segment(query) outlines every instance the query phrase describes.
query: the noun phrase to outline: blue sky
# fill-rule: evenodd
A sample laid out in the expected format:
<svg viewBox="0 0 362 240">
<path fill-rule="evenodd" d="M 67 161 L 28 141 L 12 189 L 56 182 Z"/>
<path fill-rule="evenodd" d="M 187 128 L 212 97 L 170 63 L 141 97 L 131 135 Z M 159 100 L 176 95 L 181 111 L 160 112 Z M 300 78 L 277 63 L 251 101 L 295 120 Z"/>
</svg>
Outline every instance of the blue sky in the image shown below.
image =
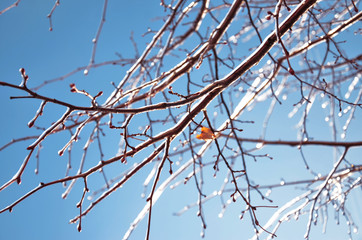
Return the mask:
<svg viewBox="0 0 362 240">
<path fill-rule="evenodd" d="M 23 0 L 19 5 L 0 16 L 0 80 L 19 85 L 22 80 L 18 69 L 24 67 L 30 78 L 29 85 L 36 87 L 43 82 L 63 75 L 79 67 L 87 66 L 92 50 L 92 40 L 96 33 L 102 14 L 103 1 L 61 1 L 52 16 L 53 31 L 49 32 L 49 22 L 46 17 L 55 1 Z M 78 232 L 75 224 L 68 224 L 68 221 L 79 213 L 76 204 L 80 199 L 83 185 L 78 182 L 66 201 L 60 197 L 64 190 L 63 185 L 55 185 L 40 191 L 16 206 L 12 213 L 7 212 L 0 214 L 0 239 L 121 239 L 138 212 L 143 208 L 145 201 L 141 196 L 143 189 L 142 183 L 152 167 L 148 166 L 121 189 L 115 192 L 84 218 L 82 232 Z M 142 37 L 148 28 L 157 30 L 163 23 L 157 16 L 163 16 L 164 12 L 158 1 L 109 1 L 106 20 L 99 42 L 95 63 L 117 59 L 119 53 L 125 58 L 131 58 L 136 55 L 129 37 L 132 32 L 141 52 L 152 37 L 152 33 Z M 168 189 L 153 209 L 151 239 L 200 239 L 201 223 L 194 208 L 179 217 L 172 215 L 197 200 L 197 192 L 193 183 L 178 186 L 175 190 Z M 1 209 L 41 183 L 64 177 L 68 157 L 60 157 L 57 153 L 70 136 L 64 133 L 58 137 L 45 140 L 41 153 L 39 174 L 35 176 L 36 158 L 32 158 L 24 174 L 21 186 L 14 184 L 0 193 L 0 207 Z M 82 96 L 76 96 L 69 91 L 69 84 L 75 82 L 80 89 L 87 89 L 92 95 L 102 90 L 106 93 L 100 98 L 103 102 L 114 87 L 109 82 L 119 83 L 128 68 L 105 66 L 91 70 L 86 77 L 81 70 L 63 81 L 45 86 L 38 91 L 42 94 L 63 100 L 75 101 L 79 104 L 88 104 L 89 100 Z M 259 154 L 268 153 L 275 158 L 271 161 L 267 159 L 249 163 L 250 174 L 261 183 L 277 183 L 283 180 L 289 181 L 306 179 L 312 177 L 305 169 L 298 149 L 287 147 L 264 147 Z M 26 124 L 34 115 L 41 101 L 30 99 L 9 100 L 9 96 L 20 96 L 21 92 L 8 88 L 0 87 L 0 100 L 5 114 L 0 118 L 0 147 L 14 138 L 38 134 L 37 130 L 28 128 Z M 242 220 L 237 219 L 244 206 L 241 200 L 227 209 L 223 218 L 217 217 L 221 210 L 221 199 L 215 198 L 204 205 L 207 225 L 205 239 L 248 239 L 253 235 L 248 215 Z M 293 127 L 299 120 L 298 116 L 289 120 L 286 115 L 293 109 L 292 103 L 298 102 L 298 94 L 289 96 L 284 105 L 277 106 L 271 121 L 272 129 L 268 129 L 268 138 L 273 139 L 295 139 L 296 131 Z M 0 153 L 0 185 L 9 180 L 16 172 L 27 153 L 26 148 L 31 141 L 14 144 Z M 306 147 L 305 154 L 313 169 L 327 175 L 333 162 L 333 151 L 329 148 Z M 312 227 L 312 239 L 347 239 L 347 228 L 344 218 L 340 216 L 341 224 L 335 226 L 334 211 L 329 211 L 330 215 L 326 234 L 321 234 L 322 224 Z M 242 120 L 254 120 L 255 124 L 245 125 L 243 136 L 250 137 L 260 136 L 262 122 L 270 103 L 267 101 L 256 106 L 252 111 L 243 112 Z M 314 119 L 307 124 L 315 139 L 326 140 L 330 139 L 330 129 L 325 120 L 326 114 L 322 108 L 313 107 L 312 112 Z M 282 225 L 277 234 L 282 239 L 298 239 L 294 236 L 303 236 L 307 219 L 305 215 L 296 223 L 293 219 Z M 281 205 L 301 192 L 292 187 L 286 191 L 282 189 L 272 190 L 271 198 L 275 201 L 272 205 Z M 58 119 L 64 112 L 63 108 L 49 104 L 45 109 L 44 114 L 37 123 L 46 125 Z M 360 200 L 362 196 L 361 192 L 356 191 L 349 195 L 349 208 L 354 215 L 356 223 L 362 227 Z M 205 172 L 205 191 L 209 194 L 223 182 L 223 168 L 215 179 L 211 168 Z M 110 134 L 105 143 L 106 158 L 116 154 L 120 135 Z M 357 121 L 352 121 L 346 140 L 351 141 L 361 140 L 362 127 Z M 143 220 L 130 239 L 144 239 L 147 221 Z M 257 211 L 259 222 L 266 222 L 275 210 L 262 208 Z M 345 33 L 351 46 L 356 46 L 361 40 L 361 36 L 356 36 L 352 31 Z M 97 151 L 90 151 L 86 169 L 96 164 L 99 159 Z M 105 169 L 110 175 L 123 171 L 133 164 L 129 162 L 128 166 L 118 165 Z M 360 164 L 361 148 L 350 150 L 348 158 Z M 96 188 L 102 186 L 102 174 L 95 174 L 88 183 Z M 77 145 L 80 150 L 74 150 L 74 159 L 81 157 L 81 149 L 85 142 L 82 138 Z M 13 1 L 0 1 L 0 10 L 9 6 Z M 354 239 L 362 239 L 361 232 L 353 234 Z M 356 114 L 355 119 L 361 119 L 362 115 L 360 109 Z M 73 171 L 78 168 L 79 163 L 75 160 Z M 265 205 L 255 194 L 255 201 Z M 248 51 L 240 49 L 241 54 L 247 55 Z M 215 147 L 207 157 L 212 158 Z M 147 152 L 137 157 L 141 159 L 146 156 Z M 354 47 L 347 48 L 353 55 Z M 85 129 L 84 134 L 90 133 L 90 129 Z M 136 120 L 142 122 L 142 118 Z"/>
</svg>

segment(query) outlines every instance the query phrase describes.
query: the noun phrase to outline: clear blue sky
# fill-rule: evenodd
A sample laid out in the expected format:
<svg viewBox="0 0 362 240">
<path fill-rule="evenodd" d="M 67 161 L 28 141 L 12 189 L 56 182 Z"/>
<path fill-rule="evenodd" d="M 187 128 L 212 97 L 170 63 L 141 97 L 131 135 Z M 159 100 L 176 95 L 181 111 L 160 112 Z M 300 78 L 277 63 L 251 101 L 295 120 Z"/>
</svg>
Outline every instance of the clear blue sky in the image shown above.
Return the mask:
<svg viewBox="0 0 362 240">
<path fill-rule="evenodd" d="M 0 80 L 18 85 L 21 81 L 19 68 L 25 68 L 30 77 L 29 85 L 36 86 L 47 80 L 63 75 L 89 63 L 92 47 L 92 40 L 97 30 L 102 13 L 103 1 L 61 1 L 53 16 L 53 31 L 49 32 L 49 22 L 46 17 L 55 1 L 34 0 L 30 1 L 22 0 L 18 6 L 0 16 Z M 149 169 L 147 168 L 121 189 L 115 192 L 83 219 L 83 231 L 79 233 L 75 225 L 67 222 L 80 212 L 75 206 L 80 199 L 83 185 L 79 183 L 65 201 L 60 197 L 64 190 L 63 185 L 56 185 L 42 190 L 30 197 L 14 208 L 13 212 L 0 214 L 0 239 L 8 240 L 33 239 L 41 240 L 82 239 L 120 239 L 146 202 L 140 197 L 143 190 L 142 184 Z M 124 58 L 133 57 L 135 53 L 129 37 L 132 31 L 141 51 L 153 35 L 141 36 L 149 28 L 158 29 L 163 22 L 156 18 L 164 14 L 163 9 L 156 0 L 114 1 L 110 0 L 106 20 L 96 55 L 96 62 L 117 59 L 116 53 L 120 53 Z M 197 199 L 196 187 L 191 183 L 166 192 L 154 208 L 151 239 L 200 239 L 201 221 L 196 215 L 197 209 L 192 209 L 180 217 L 172 215 L 188 204 L 194 203 Z M 64 176 L 67 162 L 67 157 L 60 157 L 57 153 L 69 136 L 64 134 L 63 140 L 44 142 L 44 148 L 41 154 L 40 173 L 35 176 L 36 160 L 32 158 L 24 174 L 21 186 L 15 184 L 0 193 L 0 205 L 1 209 L 42 182 L 47 182 Z M 264 148 L 260 154 L 268 153 L 274 157 L 273 161 L 267 160 L 249 165 L 250 173 L 261 183 L 277 183 L 284 179 L 288 181 L 305 179 L 311 176 L 304 168 L 303 162 L 297 149 L 286 147 Z M 14 138 L 38 134 L 36 130 L 28 128 L 26 124 L 34 115 L 41 102 L 27 99 L 10 100 L 9 96 L 19 96 L 23 93 L 8 88 L 0 87 L 0 101 L 2 105 L 2 115 L 0 119 L 0 147 Z M 218 218 L 221 208 L 220 199 L 214 199 L 204 205 L 207 227 L 205 239 L 215 240 L 222 239 L 247 239 L 251 237 L 251 228 L 248 215 L 242 220 L 238 220 L 240 209 L 244 209 L 244 205 L 240 200 L 228 208 L 223 218 Z M 89 90 L 93 95 L 102 89 L 107 93 L 113 90 L 110 82 L 118 83 L 125 73 L 126 68 L 107 67 L 91 70 L 88 76 L 84 76 L 81 71 L 60 82 L 47 86 L 39 90 L 43 94 L 56 98 L 84 103 L 88 99 L 81 98 L 77 99 L 69 91 L 69 83 L 76 82 L 80 89 L 92 86 Z M 27 153 L 29 141 L 13 145 L 0 153 L 0 186 L 15 174 Z M 291 119 L 287 126 L 276 116 L 285 115 L 292 110 L 292 104 L 284 108 L 278 107 L 275 116 L 271 120 L 275 127 L 268 132 L 270 139 L 295 139 L 296 134 L 293 127 L 299 119 Z M 341 224 L 336 226 L 333 211 L 329 211 L 330 215 L 326 234 L 321 234 L 322 226 L 321 222 L 312 228 L 312 239 L 347 239 L 345 219 L 340 215 Z M 312 166 L 323 174 L 329 173 L 333 160 L 332 149 L 309 147 L 305 152 Z M 277 233 L 280 239 L 302 239 L 307 219 L 305 215 L 297 223 L 293 219 L 283 225 Z M 330 129 L 324 120 L 325 114 L 321 107 L 312 109 L 315 119 L 310 124 L 310 130 L 318 140 L 330 139 Z M 268 106 L 265 102 L 253 112 L 246 112 L 243 116 L 243 120 L 252 120 L 257 123 L 244 130 L 245 136 L 254 137 L 260 135 L 260 126 Z M 349 195 L 349 208 L 355 216 L 356 223 L 362 228 L 361 191 Z M 271 205 L 281 205 L 298 194 L 294 187 L 287 190 L 278 189 L 272 191 L 271 198 L 276 201 Z M 57 106 L 47 106 L 43 117 L 39 119 L 39 123 L 52 123 L 65 111 Z M 205 171 L 206 191 L 209 195 L 224 179 L 221 173 L 217 179 L 212 178 L 213 171 Z M 346 140 L 352 141 L 361 139 L 362 128 L 360 123 L 353 121 Z M 130 239 L 144 239 L 147 221 L 143 220 Z M 259 221 L 265 223 L 275 209 L 261 209 L 257 211 Z M 116 136 L 111 136 L 106 144 L 110 156 L 118 151 L 110 146 L 119 142 Z M 355 149 L 348 154 L 349 159 L 361 159 L 362 149 Z M 99 160 L 97 154 L 90 152 L 90 163 L 86 167 L 92 166 Z M 0 2 L 0 10 L 10 5 L 14 1 L 4 0 Z M 102 178 L 100 174 L 88 181 L 95 186 Z M 356 47 L 361 41 L 361 37 L 347 39 Z M 117 166 L 107 171 L 112 172 L 122 171 L 129 167 Z M 84 142 L 80 141 L 76 155 L 81 156 L 81 147 Z M 361 232 L 353 234 L 354 239 L 362 240 Z M 354 118 L 361 119 L 362 115 L 360 110 Z M 73 172 L 77 169 L 79 163 L 74 161 Z M 267 204 L 256 197 L 260 204 Z M 84 206 L 89 206 L 87 200 Z"/>
</svg>

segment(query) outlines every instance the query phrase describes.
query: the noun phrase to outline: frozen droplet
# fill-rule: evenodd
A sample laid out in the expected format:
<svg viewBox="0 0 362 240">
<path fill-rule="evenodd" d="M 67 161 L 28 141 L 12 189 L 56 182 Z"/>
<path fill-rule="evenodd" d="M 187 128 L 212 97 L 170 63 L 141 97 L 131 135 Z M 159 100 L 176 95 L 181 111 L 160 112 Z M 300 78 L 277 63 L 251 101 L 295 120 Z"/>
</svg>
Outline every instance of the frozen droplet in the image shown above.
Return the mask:
<svg viewBox="0 0 362 240">
<path fill-rule="evenodd" d="M 224 180 L 224 183 L 227 183 L 228 181 L 228 179 L 226 177 Z"/>
<path fill-rule="evenodd" d="M 217 190 L 213 191 L 213 195 L 215 196 L 219 193 L 216 191 Z"/>
<path fill-rule="evenodd" d="M 260 142 L 256 144 L 256 148 L 259 149 L 261 149 L 264 145 L 264 143 Z"/>
<path fill-rule="evenodd" d="M 287 100 L 287 94 L 283 94 L 282 99 L 282 100 L 286 101 L 284 100 Z"/>
<path fill-rule="evenodd" d="M 229 198 L 226 203 L 229 204 L 233 203 L 232 202 L 231 198 L 230 200 Z"/>
<path fill-rule="evenodd" d="M 259 78 L 258 76 L 254 81 L 252 85 L 252 87 L 256 87 L 258 84 L 259 86 L 259 84 L 261 80 L 260 76 Z"/>
<path fill-rule="evenodd" d="M 145 198 L 145 193 L 142 193 L 141 196 L 141 198 Z"/>
<path fill-rule="evenodd" d="M 243 87 L 240 86 L 238 89 L 241 93 L 243 91 Z"/>
<path fill-rule="evenodd" d="M 173 147 L 173 151 L 177 151 L 177 147 Z"/>
<path fill-rule="evenodd" d="M 236 39 L 235 35 L 232 35 L 229 39 L 229 41 L 235 44 L 237 43 L 237 37 Z"/>
<path fill-rule="evenodd" d="M 222 212 L 221 214 L 220 212 L 218 215 L 219 218 L 222 218 L 223 216 Z"/>
<path fill-rule="evenodd" d="M 345 124 L 342 129 L 345 131 L 347 130 L 347 126 Z"/>
<path fill-rule="evenodd" d="M 349 106 L 343 110 L 343 113 L 347 113 L 351 108 L 351 106 Z"/>
<path fill-rule="evenodd" d="M 346 135 L 347 134 L 343 133 L 341 135 L 341 139 L 345 139 Z"/>
<path fill-rule="evenodd" d="M 88 71 L 89 73 L 88 69 L 85 69 L 83 73 L 85 74 L 83 75 L 88 75 Z"/>
<path fill-rule="evenodd" d="M 325 120 L 327 122 L 331 119 L 329 117 L 325 117 L 324 121 Z"/>
<path fill-rule="evenodd" d="M 351 93 L 355 88 L 355 87 L 359 81 L 359 77 L 361 76 L 356 76 L 349 86 L 348 88 L 348 92 L 345 94 L 345 98 L 348 99 L 350 97 Z"/>
<path fill-rule="evenodd" d="M 94 43 L 98 42 L 97 41 L 96 38 L 93 38 L 92 41 Z"/>
<path fill-rule="evenodd" d="M 343 115 L 342 112 L 339 112 L 338 115 L 340 117 Z"/>
<path fill-rule="evenodd" d="M 285 181 L 283 179 L 280 183 L 281 186 L 285 185 Z"/>
<path fill-rule="evenodd" d="M 329 192 L 330 191 L 324 190 L 322 192 L 323 197 L 324 196 L 328 196 Z"/>
<path fill-rule="evenodd" d="M 213 113 L 214 117 L 217 117 L 218 113 L 216 111 Z"/>
<path fill-rule="evenodd" d="M 269 197 L 272 191 L 270 188 L 268 191 L 267 189 L 267 192 L 265 194 L 266 197 Z"/>
<path fill-rule="evenodd" d="M 328 104 L 328 102 L 325 102 L 324 103 L 323 102 L 321 106 L 324 110 L 327 106 Z"/>
<path fill-rule="evenodd" d="M 353 228 L 353 233 L 358 233 L 358 228 L 356 227 Z"/>
</svg>

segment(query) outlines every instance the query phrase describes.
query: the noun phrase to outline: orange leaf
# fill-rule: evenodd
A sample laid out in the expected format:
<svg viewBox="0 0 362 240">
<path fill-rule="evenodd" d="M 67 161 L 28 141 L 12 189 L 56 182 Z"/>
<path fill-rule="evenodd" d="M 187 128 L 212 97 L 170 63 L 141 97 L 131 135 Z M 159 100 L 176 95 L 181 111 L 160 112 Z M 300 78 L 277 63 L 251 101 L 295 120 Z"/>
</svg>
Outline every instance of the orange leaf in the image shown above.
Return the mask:
<svg viewBox="0 0 362 240">
<path fill-rule="evenodd" d="M 202 127 L 201 132 L 201 134 L 197 135 L 196 138 L 201 140 L 205 140 L 205 141 L 214 139 L 215 137 L 214 133 L 210 129 L 206 127 Z"/>
</svg>

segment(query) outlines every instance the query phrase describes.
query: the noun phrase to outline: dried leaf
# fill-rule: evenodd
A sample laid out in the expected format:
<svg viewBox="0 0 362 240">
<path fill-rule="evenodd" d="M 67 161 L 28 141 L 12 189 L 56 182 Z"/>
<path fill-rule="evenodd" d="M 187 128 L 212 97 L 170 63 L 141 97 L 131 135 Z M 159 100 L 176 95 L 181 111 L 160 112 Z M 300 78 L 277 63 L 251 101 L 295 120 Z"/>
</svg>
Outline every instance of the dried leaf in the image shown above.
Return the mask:
<svg viewBox="0 0 362 240">
<path fill-rule="evenodd" d="M 205 140 L 206 141 L 214 139 L 215 137 L 214 133 L 210 129 L 206 127 L 202 127 L 201 132 L 201 134 L 197 135 L 196 138 L 201 140 Z"/>
</svg>

